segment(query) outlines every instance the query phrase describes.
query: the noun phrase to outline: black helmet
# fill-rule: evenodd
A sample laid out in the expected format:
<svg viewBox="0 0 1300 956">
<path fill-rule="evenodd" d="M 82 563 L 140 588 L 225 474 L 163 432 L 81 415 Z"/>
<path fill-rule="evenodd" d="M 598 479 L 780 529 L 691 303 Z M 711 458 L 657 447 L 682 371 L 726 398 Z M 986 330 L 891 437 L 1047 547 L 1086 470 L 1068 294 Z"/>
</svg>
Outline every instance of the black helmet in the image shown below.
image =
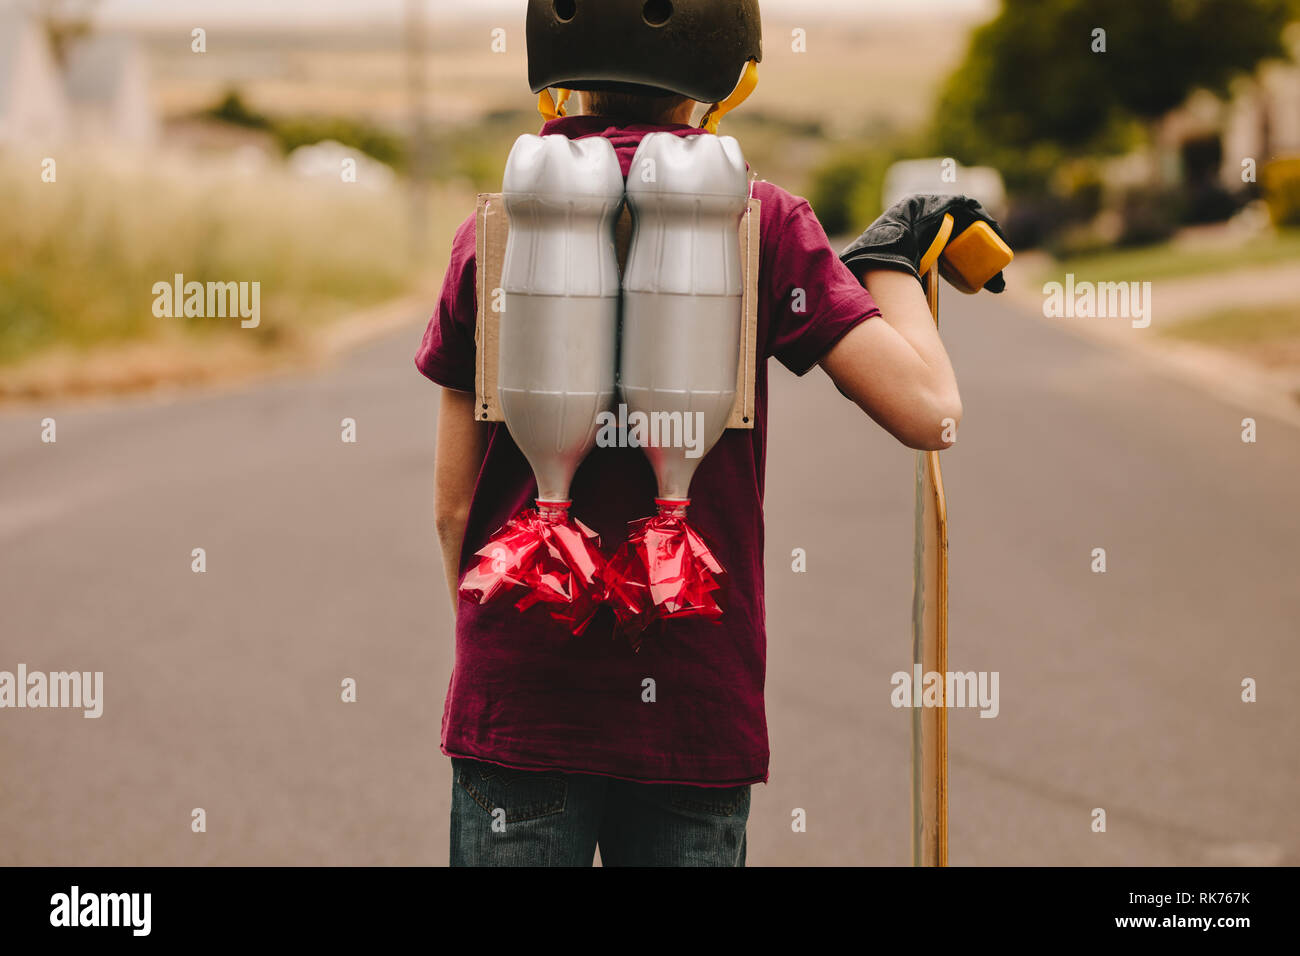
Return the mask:
<svg viewBox="0 0 1300 956">
<path fill-rule="evenodd" d="M 660 95 L 673 92 L 707 104 L 721 102 L 735 89 L 748 62 L 761 60 L 761 26 L 758 0 L 529 0 L 527 23 L 529 82 L 534 94 L 551 87 L 582 90 L 618 91 Z"/>
</svg>

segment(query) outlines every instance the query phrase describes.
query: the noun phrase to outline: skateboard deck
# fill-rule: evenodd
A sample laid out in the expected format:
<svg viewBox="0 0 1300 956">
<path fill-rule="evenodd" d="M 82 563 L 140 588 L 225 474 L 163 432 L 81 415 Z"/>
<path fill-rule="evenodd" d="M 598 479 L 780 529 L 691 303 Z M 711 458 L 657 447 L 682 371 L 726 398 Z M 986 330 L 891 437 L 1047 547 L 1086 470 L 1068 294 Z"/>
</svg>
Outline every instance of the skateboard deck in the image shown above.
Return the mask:
<svg viewBox="0 0 1300 956">
<path fill-rule="evenodd" d="M 946 694 L 948 598 L 948 548 L 946 503 L 938 451 L 917 452 L 915 475 L 916 502 L 915 507 L 914 583 L 912 623 L 913 669 L 919 666 L 922 680 L 930 673 L 941 675 L 940 694 Z M 917 866 L 947 866 L 948 849 L 947 818 L 947 721 L 946 698 L 942 698 L 942 707 L 926 707 L 914 699 L 912 714 L 912 863 Z M 938 268 L 933 266 L 926 276 L 926 292 L 932 315 L 938 321 Z"/>
</svg>

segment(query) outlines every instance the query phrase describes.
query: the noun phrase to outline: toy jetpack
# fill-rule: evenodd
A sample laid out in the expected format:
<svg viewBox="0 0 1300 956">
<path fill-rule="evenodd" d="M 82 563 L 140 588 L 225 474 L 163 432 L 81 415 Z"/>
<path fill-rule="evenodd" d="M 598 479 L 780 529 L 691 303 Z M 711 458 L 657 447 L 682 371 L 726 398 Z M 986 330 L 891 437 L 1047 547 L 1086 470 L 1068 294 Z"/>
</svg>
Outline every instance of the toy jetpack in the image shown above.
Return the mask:
<svg viewBox="0 0 1300 956">
<path fill-rule="evenodd" d="M 595 442 L 599 415 L 612 407 L 615 389 L 620 284 L 614 230 L 623 202 L 623 179 L 616 153 L 607 139 L 524 135 L 515 143 L 506 165 L 502 196 L 511 222 L 502 275 L 505 308 L 500 317 L 497 387 L 505 424 L 533 470 L 538 488 L 536 506 L 513 517 L 477 554 L 481 560 L 462 579 L 460 593 L 483 604 L 509 592 L 521 611 L 540 603 L 575 633 L 583 631 L 605 596 L 604 563 L 596 534 L 569 514 L 570 481 Z"/>
<path fill-rule="evenodd" d="M 635 155 L 625 194 L 633 226 L 624 275 L 620 282 L 615 228 L 626 190 L 613 146 L 602 137 L 522 136 L 510 154 L 501 199 L 510 220 L 500 278 L 506 301 L 494 337 L 480 301 L 481 343 L 487 364 L 495 347 L 495 384 L 481 393 L 482 420 L 490 420 L 493 395 L 506 426 L 532 467 L 538 486 L 537 505 L 518 514 L 476 553 L 480 559 L 461 582 L 461 594 L 482 604 L 509 595 L 522 611 L 539 604 L 579 634 L 605 601 L 635 648 L 649 624 L 668 618 L 722 616 L 724 569 L 686 518 L 695 470 L 740 411 L 744 423 L 751 422 L 750 389 L 737 404 L 737 381 L 751 381 L 750 336 L 741 340 L 754 307 L 744 294 L 757 266 L 750 247 L 742 270 L 741 221 L 750 203 L 747 167 L 736 140 L 722 136 L 646 135 Z M 658 482 L 658 514 L 631 523 L 629 539 L 606 566 L 595 534 L 569 513 L 569 486 L 578 466 L 593 447 L 617 391 L 626 407 L 617 420 L 641 422 L 624 437 L 645 451 Z M 490 247 L 481 268 L 492 287 Z M 492 219 L 484 215 L 479 224 L 490 234 Z"/>
<path fill-rule="evenodd" d="M 697 467 L 725 431 L 735 399 L 744 303 L 738 228 L 749 199 L 748 169 L 736 139 L 709 135 L 683 137 L 668 133 L 651 133 L 643 139 L 632 162 L 626 188 L 634 228 L 623 278 L 623 318 L 620 351 L 620 392 L 630 419 L 639 412 L 650 433 L 640 442 L 658 479 L 657 514 L 632 523 L 628 540 L 610 562 L 607 599 L 635 648 L 647 626 L 658 620 L 687 617 L 720 618 L 724 569 L 687 519 L 691 483 Z"/>
</svg>

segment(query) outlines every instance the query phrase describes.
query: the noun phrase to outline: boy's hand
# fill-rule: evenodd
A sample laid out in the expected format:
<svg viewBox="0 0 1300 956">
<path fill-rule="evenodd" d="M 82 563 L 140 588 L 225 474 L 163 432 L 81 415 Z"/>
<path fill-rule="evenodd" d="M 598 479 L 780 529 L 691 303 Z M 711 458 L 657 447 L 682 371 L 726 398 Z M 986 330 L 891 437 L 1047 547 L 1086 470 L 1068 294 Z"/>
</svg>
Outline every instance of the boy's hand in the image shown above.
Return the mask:
<svg viewBox="0 0 1300 956">
<path fill-rule="evenodd" d="M 1006 239 L 999 225 L 976 200 L 962 196 L 917 194 L 899 201 L 878 218 L 864 233 L 841 254 L 840 258 L 860 280 L 870 270 L 887 269 L 906 272 L 919 279 L 920 260 L 930 248 L 938 234 L 945 216 L 950 214 L 954 217 L 953 239 L 977 222 L 986 222 L 1000 238 Z M 1000 271 L 983 286 L 989 291 L 999 293 L 1005 289 L 1005 279 Z"/>
</svg>

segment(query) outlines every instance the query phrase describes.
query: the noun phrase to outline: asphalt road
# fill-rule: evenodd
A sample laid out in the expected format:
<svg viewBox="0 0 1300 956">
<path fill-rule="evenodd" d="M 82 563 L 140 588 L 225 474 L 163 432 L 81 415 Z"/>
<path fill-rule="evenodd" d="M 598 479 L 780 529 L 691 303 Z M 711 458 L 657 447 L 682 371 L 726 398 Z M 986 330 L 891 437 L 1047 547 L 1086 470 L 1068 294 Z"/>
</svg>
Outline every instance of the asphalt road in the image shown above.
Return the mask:
<svg viewBox="0 0 1300 956">
<path fill-rule="evenodd" d="M 411 366 L 418 324 L 319 373 L 290 376 L 242 390 L 84 407 L 40 407 L 0 412 L 0 669 L 104 671 L 104 717 L 63 710 L 0 710 L 0 864 L 444 864 L 451 774 L 436 741 L 451 659 L 450 616 L 431 525 L 436 391 Z M 1000 300 L 946 295 L 945 330 L 963 387 L 967 418 L 957 446 L 945 455 L 952 539 L 951 667 L 1000 673 L 998 717 L 957 710 L 950 723 L 952 864 L 1163 864 L 1300 862 L 1299 777 L 1300 431 L 1260 417 L 1258 444 L 1240 441 L 1242 411 L 1160 377 L 1135 360 L 1016 313 Z M 907 864 L 909 713 L 890 706 L 890 674 L 910 666 L 912 456 L 843 400 L 819 371 L 797 381 L 773 362 L 767 507 L 771 784 L 756 789 L 750 832 L 750 864 Z M 57 419 L 57 443 L 40 442 L 41 418 Z M 357 419 L 358 443 L 340 442 L 342 418 Z M 206 548 L 207 573 L 191 572 L 191 549 Z M 357 703 L 340 702 L 340 681 L 356 679 Z M 1241 681 L 1258 680 L 1258 702 L 1241 702 Z M 807 550 L 807 573 L 791 571 L 792 549 Z M 791 832 L 792 809 L 807 811 L 807 833 Z M 1107 573 L 1090 570 L 1096 547 L 1107 549 Z M 1092 832 L 1093 808 L 1107 810 L 1107 832 Z M 206 833 L 191 832 L 191 811 L 206 811 Z"/>
</svg>

